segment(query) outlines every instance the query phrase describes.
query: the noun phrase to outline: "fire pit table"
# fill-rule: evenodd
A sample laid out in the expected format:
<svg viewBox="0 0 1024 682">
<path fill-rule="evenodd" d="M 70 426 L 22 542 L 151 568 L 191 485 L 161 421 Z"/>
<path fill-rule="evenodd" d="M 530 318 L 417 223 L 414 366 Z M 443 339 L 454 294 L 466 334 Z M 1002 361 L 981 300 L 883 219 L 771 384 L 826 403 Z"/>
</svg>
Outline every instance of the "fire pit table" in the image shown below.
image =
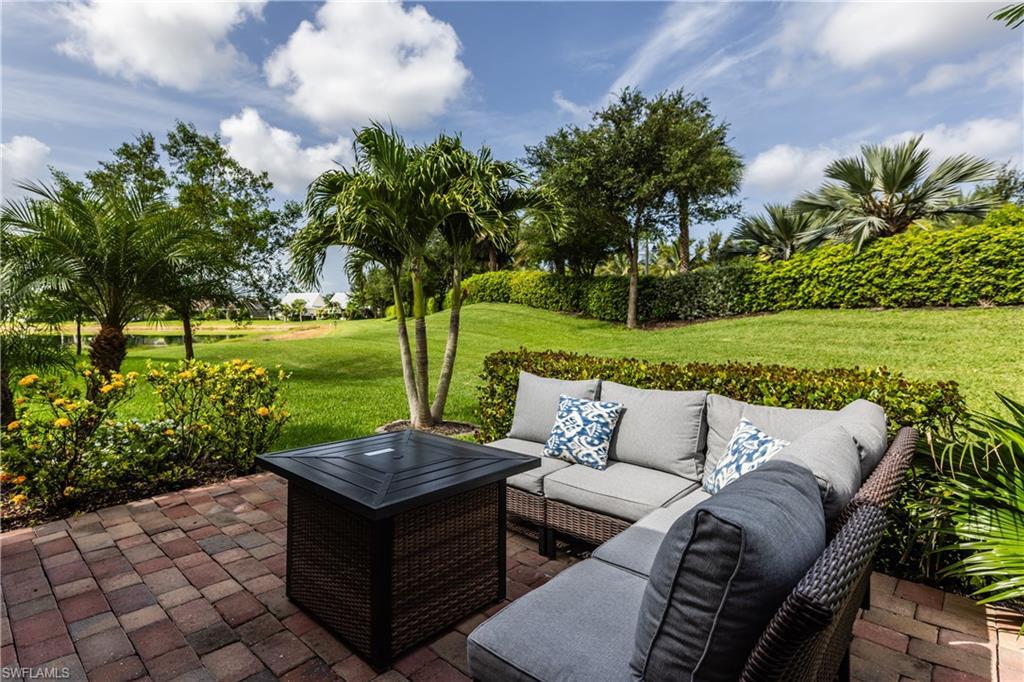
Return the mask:
<svg viewBox="0 0 1024 682">
<path fill-rule="evenodd" d="M 506 527 L 505 478 L 541 466 L 538 458 L 412 430 L 302 448 L 257 457 L 259 465 L 288 479 L 287 596 L 380 670 L 401 654 L 505 596 L 506 559 L 505 554 Z"/>
</svg>

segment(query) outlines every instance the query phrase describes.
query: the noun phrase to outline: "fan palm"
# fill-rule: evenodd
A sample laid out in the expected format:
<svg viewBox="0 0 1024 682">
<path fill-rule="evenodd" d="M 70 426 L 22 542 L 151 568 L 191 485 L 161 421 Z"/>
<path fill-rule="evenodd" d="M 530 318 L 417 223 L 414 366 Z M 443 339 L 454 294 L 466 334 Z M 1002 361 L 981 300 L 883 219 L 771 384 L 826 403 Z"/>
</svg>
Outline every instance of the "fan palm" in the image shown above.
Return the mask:
<svg viewBox="0 0 1024 682">
<path fill-rule="evenodd" d="M 4 233 L 25 241 L 23 268 L 24 286 L 32 290 L 50 292 L 72 312 L 85 311 L 99 323 L 100 329 L 91 341 L 89 353 L 91 363 L 104 374 L 117 372 L 125 356 L 127 343 L 123 331 L 128 322 L 144 314 L 151 305 L 158 274 L 170 264 L 185 257 L 194 246 L 195 232 L 162 202 L 144 202 L 136 194 L 89 190 L 67 183 L 58 189 L 36 184 L 25 184 L 28 198 L 7 203 L 1 212 Z"/>
<path fill-rule="evenodd" d="M 991 15 L 993 19 L 1004 22 L 1009 27 L 1015 29 L 1024 26 L 1024 3 L 1018 3 L 1005 6 Z"/>
<path fill-rule="evenodd" d="M 797 251 L 813 247 L 821 239 L 817 236 L 822 224 L 821 218 L 810 212 L 799 212 L 788 206 L 777 204 L 767 204 L 763 214 L 743 217 L 730 236 L 731 243 L 726 247 L 730 253 L 755 256 L 768 260 L 789 260 Z"/>
<path fill-rule="evenodd" d="M 992 163 L 969 155 L 958 155 L 944 159 L 928 173 L 931 151 L 921 147 L 921 136 L 891 146 L 866 145 L 861 148 L 861 156 L 838 159 L 826 167 L 825 176 L 831 180 L 814 192 L 802 195 L 794 205 L 801 211 L 815 211 L 827 216 L 818 235 L 853 243 L 857 251 L 874 238 L 899 234 L 919 219 L 934 219 L 955 214 L 981 216 L 995 205 L 991 197 L 977 195 L 965 200 L 958 185 L 992 179 L 998 170 Z"/>
</svg>

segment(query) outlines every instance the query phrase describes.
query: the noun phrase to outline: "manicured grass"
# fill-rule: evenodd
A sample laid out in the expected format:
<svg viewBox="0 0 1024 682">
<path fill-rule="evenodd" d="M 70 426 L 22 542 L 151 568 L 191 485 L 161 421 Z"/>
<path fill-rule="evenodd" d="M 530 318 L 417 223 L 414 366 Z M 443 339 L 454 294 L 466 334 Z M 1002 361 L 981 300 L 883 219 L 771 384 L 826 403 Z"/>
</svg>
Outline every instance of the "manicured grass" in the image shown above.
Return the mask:
<svg viewBox="0 0 1024 682">
<path fill-rule="evenodd" d="M 253 319 L 249 325 L 240 326 L 229 320 L 200 320 L 194 323 L 196 335 L 201 336 L 208 334 L 243 335 L 265 335 L 271 333 L 284 333 L 323 327 L 328 328 L 334 323 L 330 320 L 326 321 L 307 320 L 303 322 L 259 319 Z M 131 322 L 125 329 L 125 333 L 130 335 L 149 336 L 178 335 L 182 333 L 182 323 L 177 320 Z M 72 336 L 75 332 L 75 322 L 65 322 L 60 327 L 60 332 Z M 98 324 L 83 324 L 82 329 L 83 336 L 95 334 L 98 330 Z"/>
<path fill-rule="evenodd" d="M 1021 397 L 1024 384 L 1024 308 L 896 310 L 801 311 L 643 331 L 628 331 L 620 326 L 512 305 L 478 304 L 464 309 L 458 360 L 446 417 L 473 422 L 479 373 L 484 355 L 503 348 L 560 349 L 610 356 L 628 356 L 657 361 L 760 362 L 810 367 L 887 366 L 915 379 L 957 380 L 973 409 L 996 410 L 995 390 Z M 234 339 L 196 346 L 198 358 L 217 362 L 240 356 L 267 366 L 280 365 L 293 374 L 284 394 L 293 417 L 278 445 L 283 448 L 364 435 L 382 423 L 408 416 L 393 320 L 344 321 L 306 338 L 299 332 L 276 337 Z M 181 347 L 131 349 L 124 370 L 144 370 L 146 360 L 163 361 L 180 359 Z M 438 368 L 447 326 L 446 312 L 427 318 L 434 373 Z M 152 397 L 142 391 L 134 409 L 140 417 L 153 410 Z"/>
</svg>

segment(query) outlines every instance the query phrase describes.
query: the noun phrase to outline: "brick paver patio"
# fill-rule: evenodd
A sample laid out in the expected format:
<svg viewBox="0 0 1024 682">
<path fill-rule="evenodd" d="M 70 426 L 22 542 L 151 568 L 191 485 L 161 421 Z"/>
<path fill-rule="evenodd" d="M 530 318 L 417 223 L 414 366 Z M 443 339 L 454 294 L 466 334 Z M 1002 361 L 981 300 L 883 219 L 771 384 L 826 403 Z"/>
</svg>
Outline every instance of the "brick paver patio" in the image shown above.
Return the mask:
<svg viewBox="0 0 1024 682">
<path fill-rule="evenodd" d="M 26 679 L 67 671 L 63 679 L 82 680 L 346 680 L 419 681 L 466 680 L 465 636 L 489 614 L 479 614 L 397 662 L 393 670 L 378 676 L 348 649 L 294 607 L 284 594 L 286 487 L 282 480 L 267 473 L 216 485 L 164 495 L 41 526 L 0 534 L 3 614 L 0 658 L 2 678 L 27 668 Z M 857 622 L 852 661 L 855 679 L 880 681 L 925 680 L 943 681 L 1024 680 L 1024 649 L 1015 635 L 1021 620 L 1012 614 L 979 608 L 967 599 L 878 574 L 873 579 L 872 608 Z M 510 533 L 508 544 L 509 598 L 514 599 L 549 580 L 573 560 L 566 556 L 551 562 L 534 552 L 531 540 Z"/>
</svg>

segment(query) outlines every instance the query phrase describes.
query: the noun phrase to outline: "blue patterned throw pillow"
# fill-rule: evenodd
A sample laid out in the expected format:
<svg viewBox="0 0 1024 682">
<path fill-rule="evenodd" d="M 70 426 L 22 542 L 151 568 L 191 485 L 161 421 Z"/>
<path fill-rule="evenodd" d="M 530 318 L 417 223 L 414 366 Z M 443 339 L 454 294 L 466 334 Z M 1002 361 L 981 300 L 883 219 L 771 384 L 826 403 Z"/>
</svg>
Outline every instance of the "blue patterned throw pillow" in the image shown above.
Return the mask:
<svg viewBox="0 0 1024 682">
<path fill-rule="evenodd" d="M 559 408 L 556 421 L 549 438 L 544 447 L 544 455 L 602 470 L 606 468 L 610 443 L 617 423 L 624 407 L 619 403 L 596 401 L 570 397 L 563 394 L 559 400 Z"/>
<path fill-rule="evenodd" d="M 762 431 L 745 418 L 741 420 L 727 446 L 724 455 L 715 468 L 705 479 L 703 485 L 704 490 L 712 494 L 719 492 L 725 486 L 757 468 L 791 443 L 772 437 Z"/>
</svg>

